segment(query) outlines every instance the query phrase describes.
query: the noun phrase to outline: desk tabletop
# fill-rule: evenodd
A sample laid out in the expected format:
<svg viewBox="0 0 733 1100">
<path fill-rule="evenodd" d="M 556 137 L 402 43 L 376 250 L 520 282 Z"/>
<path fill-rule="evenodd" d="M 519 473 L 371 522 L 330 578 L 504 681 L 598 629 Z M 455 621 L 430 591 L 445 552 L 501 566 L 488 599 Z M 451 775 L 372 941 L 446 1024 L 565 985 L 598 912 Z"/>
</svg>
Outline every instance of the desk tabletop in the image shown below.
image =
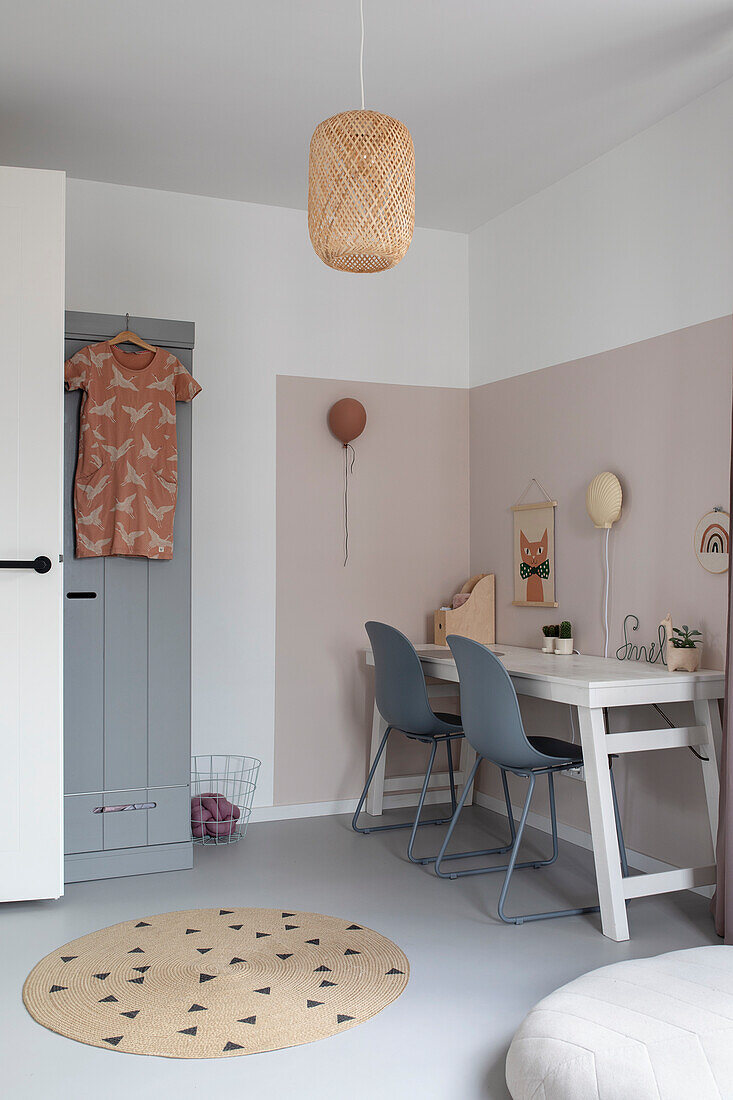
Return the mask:
<svg viewBox="0 0 733 1100">
<path fill-rule="evenodd" d="M 724 697 L 724 673 L 719 670 L 701 669 L 694 673 L 669 672 L 664 665 L 628 661 L 581 654 L 564 655 L 546 654 L 537 649 L 507 645 L 498 642 L 490 647 L 499 657 L 509 673 L 519 693 L 590 705 L 618 705 L 657 701 L 678 701 Z M 415 646 L 426 673 L 435 678 L 454 681 L 458 679 L 454 660 L 448 647 L 427 644 Z M 374 664 L 371 651 L 367 650 L 367 664 Z"/>
</svg>

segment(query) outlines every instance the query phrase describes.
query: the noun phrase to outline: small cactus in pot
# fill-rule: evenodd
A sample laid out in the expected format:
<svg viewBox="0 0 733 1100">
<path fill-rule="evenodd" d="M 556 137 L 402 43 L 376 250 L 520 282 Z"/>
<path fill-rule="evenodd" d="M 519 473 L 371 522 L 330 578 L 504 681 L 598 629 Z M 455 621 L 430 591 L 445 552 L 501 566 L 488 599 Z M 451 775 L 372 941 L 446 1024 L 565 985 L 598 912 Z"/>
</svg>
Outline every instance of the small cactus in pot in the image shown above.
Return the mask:
<svg viewBox="0 0 733 1100">
<path fill-rule="evenodd" d="M 554 652 L 555 640 L 559 635 L 559 626 L 556 624 L 551 624 L 543 626 L 542 631 L 544 638 L 543 652 Z"/>
<path fill-rule="evenodd" d="M 566 620 L 561 622 L 559 629 L 559 636 L 555 644 L 555 653 L 565 655 L 572 654 L 573 650 L 573 641 L 572 624 Z"/>
</svg>

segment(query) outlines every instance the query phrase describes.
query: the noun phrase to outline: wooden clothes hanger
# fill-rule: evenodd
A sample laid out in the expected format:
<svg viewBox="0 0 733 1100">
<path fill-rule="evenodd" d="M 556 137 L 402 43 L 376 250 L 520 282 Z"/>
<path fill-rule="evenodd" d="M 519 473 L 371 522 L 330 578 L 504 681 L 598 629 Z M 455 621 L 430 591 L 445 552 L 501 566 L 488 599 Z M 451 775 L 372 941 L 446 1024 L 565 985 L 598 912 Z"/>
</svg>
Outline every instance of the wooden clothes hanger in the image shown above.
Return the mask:
<svg viewBox="0 0 733 1100">
<path fill-rule="evenodd" d="M 144 340 L 137 334 L 133 331 L 129 329 L 129 312 L 126 315 L 126 329 L 120 332 L 107 342 L 111 345 L 117 345 L 123 343 L 127 343 L 132 344 L 152 352 L 156 352 L 157 348 Z"/>
</svg>

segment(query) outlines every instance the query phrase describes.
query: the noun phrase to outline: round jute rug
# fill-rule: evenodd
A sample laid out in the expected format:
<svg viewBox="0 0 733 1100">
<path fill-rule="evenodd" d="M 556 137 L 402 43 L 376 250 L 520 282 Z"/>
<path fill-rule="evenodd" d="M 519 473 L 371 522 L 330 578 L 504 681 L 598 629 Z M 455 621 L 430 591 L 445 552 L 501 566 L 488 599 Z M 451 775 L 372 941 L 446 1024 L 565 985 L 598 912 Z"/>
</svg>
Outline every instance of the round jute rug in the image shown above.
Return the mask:
<svg viewBox="0 0 733 1100">
<path fill-rule="evenodd" d="M 35 1021 L 62 1035 L 87 1044 L 123 1052 L 183 1058 L 217 1058 L 272 1050 L 311 1042 L 358 1025 L 385 1008 L 403 992 L 409 978 L 409 964 L 403 952 L 384 936 L 352 921 L 311 913 L 267 909 L 227 908 L 172 912 L 114 925 L 74 940 L 45 957 L 33 968 L 24 985 L 23 1000 Z"/>
</svg>

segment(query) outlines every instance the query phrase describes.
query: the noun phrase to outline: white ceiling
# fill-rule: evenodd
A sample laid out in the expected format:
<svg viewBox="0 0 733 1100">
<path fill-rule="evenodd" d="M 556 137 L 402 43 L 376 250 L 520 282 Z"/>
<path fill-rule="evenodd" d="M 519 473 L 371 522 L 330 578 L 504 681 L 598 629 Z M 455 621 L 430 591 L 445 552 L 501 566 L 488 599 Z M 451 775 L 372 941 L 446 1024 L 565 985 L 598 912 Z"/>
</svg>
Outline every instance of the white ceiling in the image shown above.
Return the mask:
<svg viewBox="0 0 733 1100">
<path fill-rule="evenodd" d="M 308 145 L 313 128 L 323 117 L 359 105 L 359 0 L 0 0 L 0 163 L 64 169 L 75 177 L 301 208 L 306 206 Z M 417 165 L 417 224 L 466 232 L 533 194 L 733 75 L 733 0 L 364 0 L 366 106 L 400 117 L 413 133 Z"/>
</svg>

